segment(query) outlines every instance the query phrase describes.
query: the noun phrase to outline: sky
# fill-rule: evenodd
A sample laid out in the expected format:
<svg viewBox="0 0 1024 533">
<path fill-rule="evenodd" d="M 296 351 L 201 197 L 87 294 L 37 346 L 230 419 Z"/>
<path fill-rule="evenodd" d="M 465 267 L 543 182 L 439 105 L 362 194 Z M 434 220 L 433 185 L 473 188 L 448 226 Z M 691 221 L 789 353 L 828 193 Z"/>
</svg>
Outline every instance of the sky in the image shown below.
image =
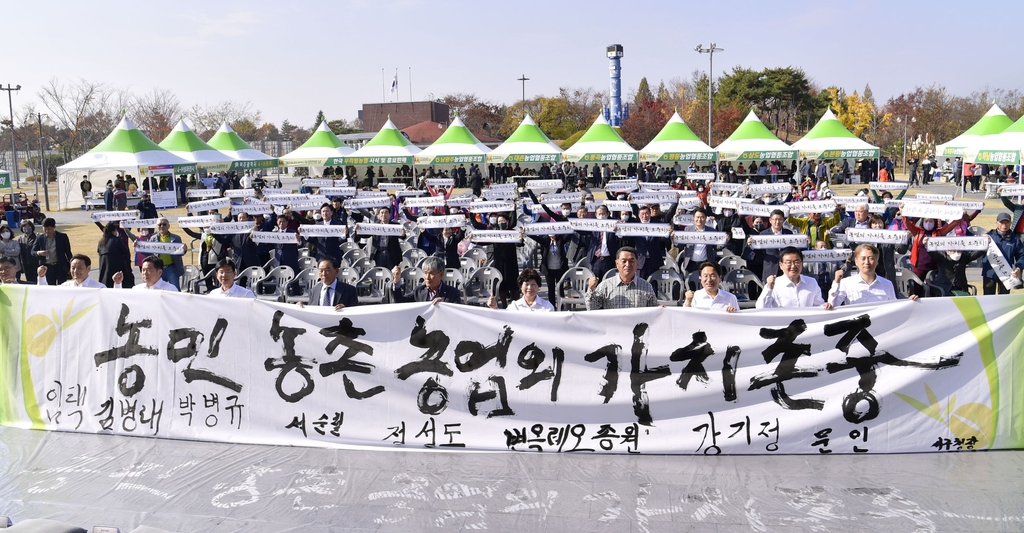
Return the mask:
<svg viewBox="0 0 1024 533">
<path fill-rule="evenodd" d="M 622 94 L 630 94 L 646 76 L 652 86 L 708 68 L 708 55 L 695 53 L 694 46 L 714 42 L 725 51 L 714 54 L 715 76 L 734 68 L 799 67 L 819 86 L 837 85 L 852 93 L 870 85 L 877 103 L 920 86 L 943 85 L 953 94 L 966 95 L 985 88 L 1024 89 L 1024 70 L 1015 62 L 1024 46 L 1007 23 L 1024 17 L 1024 1 L 821 0 L 688 2 L 664 0 L 605 1 L 401 0 L 138 2 L 96 0 L 83 2 L 0 0 L 7 46 L 0 54 L 0 85 L 22 85 L 14 97 L 15 109 L 33 103 L 42 108 L 37 93 L 53 77 L 69 82 L 80 78 L 143 94 L 158 88 L 173 91 L 184 108 L 227 101 L 250 102 L 265 121 L 312 126 L 319 109 L 330 119 L 354 119 L 362 103 L 411 99 L 418 101 L 451 93 L 474 93 L 483 100 L 512 104 L 522 98 L 521 76 L 526 75 L 526 97 L 557 94 L 559 87 L 589 87 L 608 93 L 607 44 L 622 44 Z M 397 69 L 398 95 L 389 93 Z M 39 38 L 40 22 L 49 27 L 45 37 Z"/>
</svg>

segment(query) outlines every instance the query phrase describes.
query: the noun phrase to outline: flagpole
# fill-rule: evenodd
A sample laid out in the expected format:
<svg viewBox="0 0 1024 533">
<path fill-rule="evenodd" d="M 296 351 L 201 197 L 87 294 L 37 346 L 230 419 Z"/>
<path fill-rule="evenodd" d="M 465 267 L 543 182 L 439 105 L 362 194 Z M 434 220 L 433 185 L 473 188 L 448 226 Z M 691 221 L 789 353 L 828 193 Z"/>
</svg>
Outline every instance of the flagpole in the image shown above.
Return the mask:
<svg viewBox="0 0 1024 533">
<path fill-rule="evenodd" d="M 386 98 L 385 91 L 386 79 L 385 70 L 382 66 L 382 103 L 386 103 Z"/>
<path fill-rule="evenodd" d="M 411 65 L 409 68 L 409 81 L 408 79 L 410 98 L 410 102 L 414 101 L 413 100 L 412 85 L 411 69 Z"/>
<path fill-rule="evenodd" d="M 396 67 L 396 71 L 394 81 L 395 86 L 393 91 L 394 97 L 394 102 L 398 104 L 399 91 L 397 78 L 398 72 L 398 67 Z"/>
</svg>

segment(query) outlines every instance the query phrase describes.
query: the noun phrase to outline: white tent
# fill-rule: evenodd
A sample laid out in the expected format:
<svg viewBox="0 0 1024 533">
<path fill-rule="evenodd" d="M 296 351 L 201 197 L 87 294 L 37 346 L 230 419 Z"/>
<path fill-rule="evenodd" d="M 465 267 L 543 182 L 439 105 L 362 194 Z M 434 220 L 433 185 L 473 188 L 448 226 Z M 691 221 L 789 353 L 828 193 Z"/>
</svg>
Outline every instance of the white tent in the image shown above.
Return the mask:
<svg viewBox="0 0 1024 533">
<path fill-rule="evenodd" d="M 487 162 L 496 164 L 513 163 L 532 165 L 551 164 L 559 162 L 563 152 L 561 148 L 550 140 L 542 131 L 528 114 L 509 138 L 487 154 Z"/>
<path fill-rule="evenodd" d="M 278 160 L 255 149 L 243 140 L 225 121 L 207 144 L 226 155 L 232 160 L 227 169 L 239 171 L 278 167 Z M 219 167 L 213 170 L 221 170 Z"/>
<path fill-rule="evenodd" d="M 160 147 L 185 160 L 197 163 L 199 167 L 210 168 L 231 164 L 231 158 L 206 143 L 188 127 L 184 121 L 180 120 L 164 140 L 159 143 Z"/>
<path fill-rule="evenodd" d="M 862 159 L 877 159 L 880 153 L 879 149 L 855 136 L 836 118 L 829 108 L 814 127 L 803 137 L 791 146 L 799 151 L 802 158 L 818 160 Z"/>
<path fill-rule="evenodd" d="M 962 157 L 967 148 L 983 137 L 997 134 L 1002 132 L 1012 125 L 1013 121 L 994 103 L 990 110 L 976 123 L 962 134 L 947 142 L 936 146 L 935 157 L 940 158 Z"/>
<path fill-rule="evenodd" d="M 313 167 L 321 173 L 323 168 L 329 166 L 342 165 L 344 157 L 355 152 L 335 135 L 324 120 L 308 140 L 295 150 L 279 158 L 281 165 L 291 167 Z"/>
<path fill-rule="evenodd" d="M 478 140 L 466 126 L 460 118 L 456 116 L 445 132 L 432 144 L 413 157 L 417 166 L 424 166 L 448 164 L 482 164 L 491 150 Z"/>
<path fill-rule="evenodd" d="M 600 114 L 595 122 L 579 140 L 565 151 L 563 155 L 564 160 L 581 163 L 629 163 L 638 161 L 638 152 L 626 142 L 620 136 L 608 123 L 603 114 Z"/>
<path fill-rule="evenodd" d="M 716 148 L 720 160 L 731 161 L 793 160 L 797 159 L 797 151 L 779 139 L 766 128 L 752 109 L 743 121 L 731 135 Z"/>
<path fill-rule="evenodd" d="M 77 208 L 85 203 L 81 189 L 82 175 L 91 176 L 98 172 L 103 176 L 112 176 L 117 172 L 126 172 L 139 178 L 154 170 L 165 173 L 195 173 L 197 169 L 196 164 L 171 153 L 156 144 L 139 131 L 133 123 L 125 117 L 103 141 L 84 155 L 58 168 L 58 209 Z"/>
</svg>

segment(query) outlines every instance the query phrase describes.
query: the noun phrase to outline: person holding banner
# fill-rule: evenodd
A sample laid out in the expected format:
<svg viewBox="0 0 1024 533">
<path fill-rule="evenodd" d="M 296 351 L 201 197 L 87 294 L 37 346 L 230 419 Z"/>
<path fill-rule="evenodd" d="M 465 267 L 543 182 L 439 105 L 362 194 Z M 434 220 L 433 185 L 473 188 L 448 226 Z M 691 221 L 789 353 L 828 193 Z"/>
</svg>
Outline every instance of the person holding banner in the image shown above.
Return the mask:
<svg viewBox="0 0 1024 533">
<path fill-rule="evenodd" d="M 817 249 L 819 241 L 824 242 L 827 248 L 831 248 L 831 244 L 829 238 L 831 234 L 829 231 L 841 222 L 841 208 L 837 206 L 834 212 L 824 219 L 821 213 L 811 213 L 806 217 L 799 217 L 791 214 L 788 219 L 789 223 L 800 233 L 808 235 L 809 239 L 809 245 L 811 249 Z"/>
<path fill-rule="evenodd" d="M 272 254 L 278 265 L 290 267 L 296 273 L 300 271 L 298 264 L 298 241 L 291 243 L 261 244 L 263 245 L 258 245 L 266 250 L 272 249 Z M 297 232 L 289 227 L 290 217 L 282 215 L 275 218 L 275 228 L 271 231 L 282 233 L 295 233 Z"/>
<path fill-rule="evenodd" d="M 222 297 L 243 298 L 255 299 L 256 295 L 249 289 L 235 284 L 236 270 L 234 263 L 227 260 L 222 260 L 216 264 L 216 277 L 221 286 L 209 291 L 208 296 Z"/>
<path fill-rule="evenodd" d="M 36 283 L 36 271 L 40 263 L 40 258 L 32 252 L 33 247 L 39 236 L 34 232 L 35 226 L 33 222 L 26 218 L 21 221 L 21 230 L 22 234 L 17 237 L 17 240 L 21 249 L 20 256 L 20 265 L 25 277 L 25 281 L 32 284 Z"/>
<path fill-rule="evenodd" d="M 827 310 L 832 309 L 832 305 L 824 300 L 819 286 L 813 277 L 802 275 L 803 265 L 803 254 L 800 249 L 793 247 L 787 247 L 781 251 L 781 266 L 784 276 L 781 280 L 776 276 L 769 276 L 765 281 L 764 288 L 754 307 L 761 309 L 799 307 L 820 307 Z"/>
<path fill-rule="evenodd" d="M 159 258 L 162 262 L 161 275 L 162 279 L 174 287 L 175 291 L 180 291 L 180 278 L 184 271 L 182 259 L 181 255 L 160 254 Z M 180 236 L 170 233 L 169 228 L 169 220 L 165 217 L 161 217 L 157 219 L 157 232 L 149 238 L 149 242 L 176 243 L 182 243 Z"/>
<path fill-rule="evenodd" d="M 1024 266 L 1024 244 L 1012 230 L 1011 217 L 1008 213 L 1001 213 L 996 217 L 997 227 L 987 233 L 995 246 L 999 250 L 1003 264 L 1012 269 L 1012 278 L 1021 280 L 1021 270 Z M 1001 259 L 996 257 L 990 257 L 986 254 L 982 262 L 983 295 L 1009 294 L 1009 288 L 1003 283 L 999 274 L 992 263 Z"/>
<path fill-rule="evenodd" d="M 70 271 L 71 279 L 60 284 L 63 287 L 86 288 L 108 288 L 104 284 L 90 278 L 89 274 L 91 270 L 91 258 L 82 254 L 75 254 L 72 258 L 70 264 Z M 48 268 L 44 265 L 39 267 L 37 271 L 37 285 L 44 286 L 48 285 L 46 278 Z M 119 272 L 114 274 L 113 279 L 113 288 L 122 288 L 123 274 Z"/>
<path fill-rule="evenodd" d="M 365 236 L 368 244 L 367 249 L 369 256 L 373 259 L 376 266 L 380 266 L 390 270 L 402 261 L 402 253 L 400 243 L 400 237 L 396 235 L 361 235 L 357 232 L 353 238 L 358 241 Z M 391 224 L 393 220 L 391 208 L 381 207 L 376 210 L 376 217 L 379 224 Z"/>
<path fill-rule="evenodd" d="M 340 266 L 340 261 L 330 257 L 326 257 L 318 261 L 317 268 L 320 281 L 313 285 L 309 292 L 309 299 L 307 303 L 299 302 L 300 308 L 306 305 L 315 306 L 333 307 L 336 312 L 348 307 L 359 306 L 357 289 L 353 286 L 338 280 L 337 276 Z"/>
<path fill-rule="evenodd" d="M 944 251 L 930 251 L 929 253 L 936 265 L 931 282 L 941 290 L 943 296 L 965 296 L 970 295 L 969 284 L 967 280 L 966 271 L 970 263 L 987 254 L 984 250 L 976 251 L 948 250 Z"/>
<path fill-rule="evenodd" d="M 519 276 L 517 281 L 523 294 L 523 297 L 510 303 L 505 310 L 515 311 L 538 312 L 555 312 L 554 306 L 548 301 L 538 296 L 541 280 L 540 275 L 534 270 L 526 267 Z M 497 309 L 497 299 L 492 295 L 487 302 L 488 307 L 492 309 Z"/>
<path fill-rule="evenodd" d="M 703 244 L 686 244 L 684 248 L 680 253 L 681 257 L 677 259 L 680 264 L 680 268 L 686 273 L 691 264 L 698 265 L 703 264 L 704 262 L 717 260 L 718 246 Z M 693 213 L 694 224 L 686 231 L 703 232 L 712 232 L 716 230 L 706 225 L 707 215 L 707 211 L 703 208 L 697 208 Z M 658 269 L 664 264 L 664 254 L 662 254 L 662 260 L 658 265 Z"/>
<path fill-rule="evenodd" d="M 99 280 L 108 288 L 114 288 L 115 284 L 120 285 L 126 281 L 127 285 L 134 286 L 135 282 L 132 266 L 131 253 L 129 249 L 118 236 L 119 227 L 116 222 L 111 221 L 106 224 L 103 234 L 97 246 L 97 253 L 99 257 Z M 119 272 L 122 276 L 122 282 L 115 283 L 114 278 Z"/>
<path fill-rule="evenodd" d="M 620 246 L 620 241 L 616 234 L 612 232 L 593 232 L 588 239 L 587 250 L 587 257 L 592 266 L 592 272 L 600 276 L 612 268 L 614 268 L 616 263 L 613 258 L 617 257 L 617 251 Z M 599 205 L 595 213 L 596 218 L 602 220 L 610 218 L 610 211 L 605 205 Z"/>
<path fill-rule="evenodd" d="M 686 291 L 684 306 L 705 310 L 721 310 L 731 313 L 737 312 L 739 308 L 738 300 L 734 295 L 720 288 L 721 278 L 721 268 L 718 264 L 711 262 L 704 262 L 699 269 L 702 288 L 695 292 L 691 291 Z"/>
<path fill-rule="evenodd" d="M 922 219 L 919 227 L 908 217 L 904 215 L 902 220 L 907 230 L 912 236 L 910 263 L 912 268 L 912 272 L 923 281 L 929 272 L 933 271 L 936 267 L 924 244 L 926 238 L 932 236 L 945 236 L 955 228 L 962 221 L 958 218 L 939 228 L 937 219 L 931 218 Z M 923 292 L 923 287 L 916 287 L 915 292 Z"/>
<path fill-rule="evenodd" d="M 515 281 L 519 276 L 517 248 L 524 244 L 521 239 L 517 244 L 496 242 L 491 245 L 493 250 L 492 257 L 493 266 L 502 274 L 502 280 L 498 290 L 502 305 L 506 306 L 509 301 L 520 299 L 520 290 Z M 511 230 L 515 228 L 517 218 L 505 213 L 493 213 L 487 213 L 489 221 L 485 224 L 480 222 L 474 217 L 469 219 L 476 230 Z"/>
<path fill-rule="evenodd" d="M 1012 200 L 1010 196 L 1003 196 L 1003 186 L 1000 186 L 998 192 L 999 192 L 1001 201 L 1006 208 L 1011 211 L 1012 214 L 1011 227 L 1014 233 L 1019 237 L 1024 233 L 1024 208 L 1024 203 L 1017 203 Z"/>
<path fill-rule="evenodd" d="M 854 251 L 855 263 L 859 270 L 858 275 L 852 275 L 846 278 L 844 270 L 836 270 L 835 279 L 829 292 L 829 302 L 834 308 L 844 304 L 875 303 L 893 301 L 897 299 L 893 283 L 883 277 L 877 276 L 875 270 L 879 257 L 879 250 L 872 244 L 864 243 L 857 246 Z M 909 295 L 911 301 L 918 299 L 917 295 Z"/>
<path fill-rule="evenodd" d="M 444 271 L 444 260 L 435 256 L 431 256 L 422 261 L 422 267 L 424 283 L 412 288 L 403 288 L 404 281 L 401 276 L 401 266 L 396 266 L 392 269 L 393 281 L 393 288 L 392 293 L 395 303 L 424 302 L 431 302 L 435 305 L 442 302 L 459 304 L 463 303 L 462 293 L 458 289 L 443 283 Z"/>
<path fill-rule="evenodd" d="M 40 264 L 46 267 L 46 285 L 59 285 L 67 281 L 72 255 L 70 242 L 66 234 L 56 230 L 56 221 L 52 218 L 46 218 L 43 223 L 44 234 L 38 237 L 32 249 L 33 254 L 40 258 Z"/>
<path fill-rule="evenodd" d="M 782 249 L 758 249 L 756 250 L 749 248 L 753 240 L 748 238 L 747 243 L 748 247 L 743 255 L 744 259 L 751 260 L 762 264 L 761 280 L 764 280 L 771 276 L 777 275 L 779 271 L 779 254 Z M 794 233 L 791 230 L 784 228 L 783 224 L 786 219 L 785 214 L 781 209 L 776 209 L 771 212 L 769 219 L 770 227 L 760 232 L 760 235 L 790 235 Z"/>
<path fill-rule="evenodd" d="M 632 247 L 624 246 L 617 249 L 615 262 L 618 274 L 602 281 L 596 276 L 588 279 L 588 290 L 585 296 L 587 310 L 616 309 L 647 307 L 654 307 L 658 305 L 653 286 L 646 280 L 637 276 L 638 262 L 636 250 Z"/>
</svg>

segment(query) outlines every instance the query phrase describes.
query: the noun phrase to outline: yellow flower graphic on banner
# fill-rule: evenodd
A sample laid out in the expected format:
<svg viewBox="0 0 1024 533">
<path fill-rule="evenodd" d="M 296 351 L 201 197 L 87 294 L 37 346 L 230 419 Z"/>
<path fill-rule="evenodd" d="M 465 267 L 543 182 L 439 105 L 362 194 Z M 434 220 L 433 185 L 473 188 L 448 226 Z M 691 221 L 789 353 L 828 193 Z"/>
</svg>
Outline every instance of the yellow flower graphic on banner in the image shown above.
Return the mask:
<svg viewBox="0 0 1024 533">
<path fill-rule="evenodd" d="M 96 304 L 91 305 L 73 313 L 74 298 L 73 297 L 64 310 L 62 315 L 58 316 L 56 307 L 51 310 L 51 317 L 44 314 L 33 315 L 26 320 L 26 327 L 25 334 L 28 341 L 27 349 L 29 354 L 36 357 L 44 357 L 60 331 L 69 328 L 94 308 Z"/>
<path fill-rule="evenodd" d="M 995 420 L 992 409 L 984 404 L 972 403 L 956 406 L 956 394 L 950 396 L 945 409 L 941 408 L 938 398 L 929 386 L 925 383 L 925 390 L 929 404 L 927 404 L 905 394 L 893 393 L 916 409 L 946 426 L 955 438 L 962 439 L 967 439 L 973 436 L 978 439 L 976 449 L 984 449 L 990 444 L 995 432 Z"/>
</svg>

